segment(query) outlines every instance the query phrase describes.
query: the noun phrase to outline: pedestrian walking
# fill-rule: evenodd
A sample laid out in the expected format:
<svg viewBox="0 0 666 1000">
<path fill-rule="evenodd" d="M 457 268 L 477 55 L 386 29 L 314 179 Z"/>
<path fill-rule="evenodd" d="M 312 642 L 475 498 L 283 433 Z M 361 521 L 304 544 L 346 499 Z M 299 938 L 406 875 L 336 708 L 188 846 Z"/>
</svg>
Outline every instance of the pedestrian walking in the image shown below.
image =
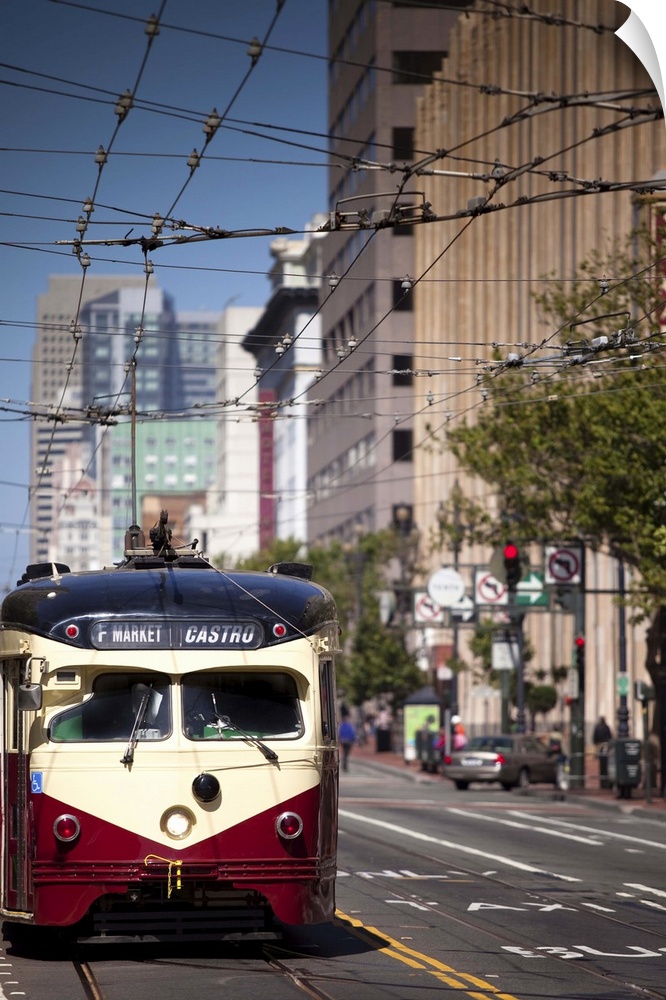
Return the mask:
<svg viewBox="0 0 666 1000">
<path fill-rule="evenodd" d="M 608 759 L 609 745 L 612 739 L 612 732 L 606 721 L 604 716 L 600 716 L 593 732 L 593 740 L 599 764 L 599 774 L 601 787 L 608 787 Z"/>
<path fill-rule="evenodd" d="M 338 740 L 341 751 L 342 771 L 348 771 L 348 765 L 350 753 L 353 746 L 356 741 L 356 731 L 354 726 L 346 715 L 340 721 L 338 732 Z"/>
<path fill-rule="evenodd" d="M 606 721 L 604 716 L 600 716 L 593 732 L 593 742 L 598 751 L 600 745 L 609 743 L 612 738 L 612 732 Z"/>
</svg>

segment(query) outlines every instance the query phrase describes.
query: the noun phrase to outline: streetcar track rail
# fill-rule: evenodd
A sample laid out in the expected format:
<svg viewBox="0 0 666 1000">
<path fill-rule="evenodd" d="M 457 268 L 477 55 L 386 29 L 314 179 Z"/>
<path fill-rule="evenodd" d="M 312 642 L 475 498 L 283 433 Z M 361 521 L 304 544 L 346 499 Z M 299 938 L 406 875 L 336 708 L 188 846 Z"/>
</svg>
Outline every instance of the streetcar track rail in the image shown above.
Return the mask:
<svg viewBox="0 0 666 1000">
<path fill-rule="evenodd" d="M 89 963 L 85 960 L 79 957 L 73 956 L 72 963 L 82 985 L 85 998 L 85 1000 L 106 1000 L 106 997 Z"/>
</svg>

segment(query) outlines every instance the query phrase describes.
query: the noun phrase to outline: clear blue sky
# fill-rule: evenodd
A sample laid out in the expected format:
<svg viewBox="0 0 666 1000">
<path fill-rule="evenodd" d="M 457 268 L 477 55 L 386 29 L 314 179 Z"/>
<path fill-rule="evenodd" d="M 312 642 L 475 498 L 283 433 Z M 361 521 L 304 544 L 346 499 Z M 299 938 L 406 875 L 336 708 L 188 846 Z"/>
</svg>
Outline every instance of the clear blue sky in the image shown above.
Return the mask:
<svg viewBox="0 0 666 1000">
<path fill-rule="evenodd" d="M 166 0 L 162 15 L 163 26 L 150 50 L 136 91 L 139 102 L 153 102 L 153 112 L 135 106 L 120 129 L 99 185 L 90 236 L 123 237 L 140 216 L 167 212 L 188 176 L 187 158 L 193 148 L 203 149 L 202 123 L 213 107 L 229 114 L 172 214 L 191 223 L 232 229 L 285 226 L 300 230 L 316 211 L 326 211 L 326 36 L 327 0 L 286 0 L 262 56 L 237 96 L 249 66 L 248 40 L 265 37 L 277 8 L 274 0 Z M 0 10 L 2 117 L 0 200 L 0 405 L 23 409 L 30 396 L 30 365 L 37 295 L 46 291 L 48 274 L 82 274 L 71 248 L 55 246 L 55 241 L 73 239 L 84 200 L 93 194 L 98 175 L 93 152 L 110 143 L 117 120 L 113 110 L 117 96 L 134 88 L 146 53 L 145 20 L 162 9 L 162 0 L 5 0 Z M 178 309 L 222 309 L 231 296 L 240 305 L 263 305 L 268 297 L 269 237 L 167 248 L 152 254 L 160 286 L 174 295 Z M 26 419 L 0 410 L 4 462 L 0 476 L 0 591 L 20 577 L 28 557 L 29 424 Z M 142 274 L 142 254 L 136 246 L 90 250 L 95 274 Z M 666 70 L 666 17 L 663 0 L 630 0 L 653 39 L 663 76 Z"/>
<path fill-rule="evenodd" d="M 204 146 L 203 122 L 213 108 L 228 115 L 172 214 L 191 223 L 233 230 L 285 226 L 300 230 L 316 211 L 326 211 L 326 0 L 286 0 L 264 51 L 243 85 L 251 60 L 246 51 L 251 38 L 264 39 L 276 12 L 276 0 L 167 0 L 162 15 L 163 25 L 150 50 L 136 92 L 138 100 L 155 103 L 156 112 L 134 107 L 120 128 L 100 180 L 90 237 L 123 237 L 141 215 L 166 214 L 188 176 L 187 157 Z M 145 20 L 160 9 L 163 0 L 85 0 L 80 4 L 47 0 L 5 0 L 0 11 L 2 100 L 0 294 L 0 399 L 20 405 L 30 398 L 30 363 L 37 295 L 46 291 L 49 273 L 82 275 L 71 248 L 54 246 L 56 240 L 72 240 L 84 200 L 93 193 L 99 171 L 92 153 L 110 142 L 118 118 L 113 111 L 118 94 L 134 89 L 146 51 Z M 270 238 L 260 237 L 166 249 L 151 254 L 160 286 L 173 294 L 178 309 L 221 309 L 233 295 L 237 305 L 263 305 L 269 296 Z M 20 576 L 28 559 L 27 506 L 29 423 L 0 410 L 0 428 L 6 459 L 0 477 L 0 589 Z M 138 247 L 89 249 L 95 274 L 142 274 L 143 257 Z M 133 236 L 150 234 L 135 228 Z"/>
</svg>

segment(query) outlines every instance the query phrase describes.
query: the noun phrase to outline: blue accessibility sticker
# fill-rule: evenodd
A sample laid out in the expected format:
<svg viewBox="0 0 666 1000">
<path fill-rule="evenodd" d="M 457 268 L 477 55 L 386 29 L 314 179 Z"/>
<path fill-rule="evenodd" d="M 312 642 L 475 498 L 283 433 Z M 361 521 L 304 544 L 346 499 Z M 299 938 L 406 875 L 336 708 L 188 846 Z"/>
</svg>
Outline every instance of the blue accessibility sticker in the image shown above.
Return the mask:
<svg viewBox="0 0 666 1000">
<path fill-rule="evenodd" d="M 41 794 L 43 791 L 43 772 L 31 772 L 31 792 L 34 794 Z"/>
</svg>

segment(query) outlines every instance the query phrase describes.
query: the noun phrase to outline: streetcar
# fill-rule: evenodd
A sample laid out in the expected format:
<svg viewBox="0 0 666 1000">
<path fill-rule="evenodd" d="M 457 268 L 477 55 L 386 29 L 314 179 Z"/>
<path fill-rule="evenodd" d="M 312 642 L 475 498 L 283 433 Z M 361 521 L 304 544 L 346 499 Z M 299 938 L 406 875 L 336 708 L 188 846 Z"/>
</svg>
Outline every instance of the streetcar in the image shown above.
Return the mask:
<svg viewBox="0 0 666 1000">
<path fill-rule="evenodd" d="M 338 754 L 336 727 L 335 655 L 339 648 L 339 626 L 332 594 L 311 580 L 311 566 L 281 562 L 262 572 L 223 571 L 214 566 L 192 545 L 175 547 L 165 510 L 148 537 L 135 524 L 126 532 L 124 560 L 110 568 L 74 573 L 61 563 L 31 565 L 0 608 L 0 659 L 2 671 L 1 911 L 5 939 L 21 945 L 42 927 L 74 941 L 262 940 L 280 935 L 282 925 L 328 922 L 334 916 L 337 836 Z"/>
</svg>

